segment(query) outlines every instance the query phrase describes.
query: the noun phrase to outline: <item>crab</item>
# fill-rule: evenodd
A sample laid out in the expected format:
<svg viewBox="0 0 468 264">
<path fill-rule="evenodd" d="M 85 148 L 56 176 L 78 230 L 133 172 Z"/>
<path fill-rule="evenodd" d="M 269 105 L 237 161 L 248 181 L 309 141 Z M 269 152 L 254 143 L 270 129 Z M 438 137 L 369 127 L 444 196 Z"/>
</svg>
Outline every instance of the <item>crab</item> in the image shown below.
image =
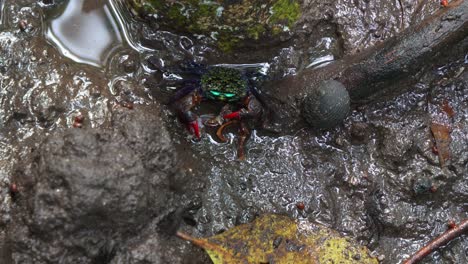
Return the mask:
<svg viewBox="0 0 468 264">
<path fill-rule="evenodd" d="M 222 143 L 228 141 L 223 134 L 223 130 L 228 126 L 234 124 L 238 124 L 238 134 L 237 155 L 240 160 L 245 158 L 244 144 L 249 137 L 252 124 L 261 119 L 263 111 L 262 104 L 258 98 L 258 94 L 243 71 L 234 68 L 215 66 L 204 68 L 198 72 L 199 79 L 189 80 L 185 81 L 182 89 L 178 91 L 172 100 L 173 107 L 177 113 L 180 121 L 185 124 L 187 129 L 197 141 L 201 139 L 201 130 L 200 128 L 202 124 L 209 127 L 218 127 L 216 134 L 218 138 Z M 219 113 L 215 116 L 211 115 L 210 118 L 200 118 L 193 109 L 204 101 L 220 102 L 224 104 Z"/>
</svg>

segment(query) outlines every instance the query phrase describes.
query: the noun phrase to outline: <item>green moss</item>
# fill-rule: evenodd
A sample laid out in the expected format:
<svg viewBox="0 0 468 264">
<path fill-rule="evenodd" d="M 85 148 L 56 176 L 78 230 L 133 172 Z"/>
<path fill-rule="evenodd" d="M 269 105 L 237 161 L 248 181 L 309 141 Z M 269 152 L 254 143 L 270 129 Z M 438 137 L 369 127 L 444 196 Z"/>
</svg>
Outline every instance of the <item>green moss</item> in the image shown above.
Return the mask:
<svg viewBox="0 0 468 264">
<path fill-rule="evenodd" d="M 294 0 L 278 0 L 272 7 L 273 13 L 270 19 L 270 23 L 286 22 L 289 27 L 292 27 L 294 24 L 299 18 L 301 14 L 300 7 L 299 3 Z"/>
<path fill-rule="evenodd" d="M 175 4 L 171 6 L 167 12 L 167 16 L 175 26 L 180 27 L 185 27 L 189 21 L 188 21 L 187 17 L 184 16 L 181 11 L 183 7 L 178 4 Z"/>
<path fill-rule="evenodd" d="M 265 26 L 259 23 L 247 29 L 247 33 L 248 37 L 249 37 L 255 40 L 258 40 L 265 32 L 266 31 Z"/>
<path fill-rule="evenodd" d="M 209 1 L 205 0 L 125 0 L 131 2 L 133 6 L 143 17 L 148 18 L 147 14 L 157 14 L 157 16 L 153 16 L 158 22 L 162 29 L 172 30 L 186 33 L 199 34 L 207 36 L 212 36 L 220 50 L 227 52 L 245 46 L 246 43 L 264 40 L 270 42 L 280 41 L 280 36 L 288 36 L 284 28 L 292 28 L 301 15 L 299 3 L 295 0 L 268 0 L 266 5 L 264 0 L 251 0 L 235 1 L 213 0 Z M 221 6 L 222 12 L 217 12 Z"/>
<path fill-rule="evenodd" d="M 214 18 L 216 15 L 216 11 L 217 7 L 216 5 L 208 4 L 200 4 L 195 11 L 194 16 L 195 17 L 207 17 Z"/>
<path fill-rule="evenodd" d="M 164 6 L 164 0 L 151 0 L 149 1 L 149 5 L 151 5 L 155 10 L 159 10 L 163 8 Z"/>
<path fill-rule="evenodd" d="M 280 27 L 275 25 L 275 26 L 272 27 L 271 31 L 274 36 L 277 35 L 281 34 L 283 31 Z"/>
<path fill-rule="evenodd" d="M 230 52 L 237 46 L 241 39 L 235 36 L 228 32 L 221 32 L 218 36 L 217 44 L 220 50 L 224 52 Z"/>
<path fill-rule="evenodd" d="M 216 22 L 215 20 L 216 16 L 216 10 L 218 7 L 217 5 L 209 4 L 200 4 L 193 8 L 194 12 L 190 17 L 189 31 L 193 33 L 205 33 L 210 30 Z"/>
</svg>

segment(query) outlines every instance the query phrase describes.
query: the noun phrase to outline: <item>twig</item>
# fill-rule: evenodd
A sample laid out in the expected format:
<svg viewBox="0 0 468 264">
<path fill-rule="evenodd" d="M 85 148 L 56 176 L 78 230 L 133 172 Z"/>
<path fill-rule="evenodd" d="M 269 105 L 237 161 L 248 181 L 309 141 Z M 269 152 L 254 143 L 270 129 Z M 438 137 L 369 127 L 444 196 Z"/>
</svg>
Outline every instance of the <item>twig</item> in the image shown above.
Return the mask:
<svg viewBox="0 0 468 264">
<path fill-rule="evenodd" d="M 452 240 L 457 237 L 468 231 L 468 219 L 465 219 L 458 225 L 448 230 L 444 233 L 430 242 L 425 246 L 418 251 L 412 256 L 406 260 L 403 264 L 413 264 L 418 262 L 431 253 Z"/>
<path fill-rule="evenodd" d="M 176 231 L 176 236 L 180 238 L 190 242 L 199 247 L 202 248 L 207 251 L 210 256 L 210 258 L 212 253 L 208 252 L 211 251 L 215 253 L 215 255 L 219 255 L 228 256 L 232 254 L 226 249 L 222 246 L 211 242 L 207 239 L 203 239 L 195 238 L 191 236 L 180 231 Z"/>
<path fill-rule="evenodd" d="M 400 8 L 401 14 L 401 20 L 400 29 L 404 29 L 404 8 L 402 2 L 402 0 L 398 0 Z"/>
</svg>

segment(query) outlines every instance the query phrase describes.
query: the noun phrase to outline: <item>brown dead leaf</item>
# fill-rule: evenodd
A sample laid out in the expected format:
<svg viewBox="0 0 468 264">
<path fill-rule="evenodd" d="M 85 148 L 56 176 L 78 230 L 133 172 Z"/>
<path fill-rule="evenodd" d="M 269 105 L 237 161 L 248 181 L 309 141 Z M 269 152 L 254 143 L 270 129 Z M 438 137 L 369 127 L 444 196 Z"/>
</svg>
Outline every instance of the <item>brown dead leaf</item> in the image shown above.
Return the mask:
<svg viewBox="0 0 468 264">
<path fill-rule="evenodd" d="M 449 125 L 447 125 L 441 124 L 433 122 L 431 124 L 431 130 L 433 135 L 435 139 L 438 152 L 439 160 L 441 167 L 444 167 L 446 163 L 450 158 L 450 145 L 451 139 L 450 135 L 451 129 Z"/>
<path fill-rule="evenodd" d="M 446 113 L 448 117 L 453 118 L 455 114 L 455 113 L 453 109 L 450 105 L 448 101 L 449 100 L 444 100 L 442 104 L 442 110 Z"/>
</svg>

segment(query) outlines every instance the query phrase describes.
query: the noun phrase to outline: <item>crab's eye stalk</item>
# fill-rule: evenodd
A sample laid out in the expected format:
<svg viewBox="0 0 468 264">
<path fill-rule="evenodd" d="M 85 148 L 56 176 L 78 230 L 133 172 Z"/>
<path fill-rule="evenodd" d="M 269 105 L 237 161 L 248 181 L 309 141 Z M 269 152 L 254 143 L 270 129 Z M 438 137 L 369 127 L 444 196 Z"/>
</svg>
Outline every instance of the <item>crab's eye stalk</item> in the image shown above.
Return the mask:
<svg viewBox="0 0 468 264">
<path fill-rule="evenodd" d="M 235 96 L 235 94 L 233 93 L 225 93 L 224 96 L 228 98 L 231 98 Z"/>
<path fill-rule="evenodd" d="M 212 90 L 210 92 L 212 95 L 217 97 L 221 95 L 221 92 L 216 91 Z"/>
</svg>

